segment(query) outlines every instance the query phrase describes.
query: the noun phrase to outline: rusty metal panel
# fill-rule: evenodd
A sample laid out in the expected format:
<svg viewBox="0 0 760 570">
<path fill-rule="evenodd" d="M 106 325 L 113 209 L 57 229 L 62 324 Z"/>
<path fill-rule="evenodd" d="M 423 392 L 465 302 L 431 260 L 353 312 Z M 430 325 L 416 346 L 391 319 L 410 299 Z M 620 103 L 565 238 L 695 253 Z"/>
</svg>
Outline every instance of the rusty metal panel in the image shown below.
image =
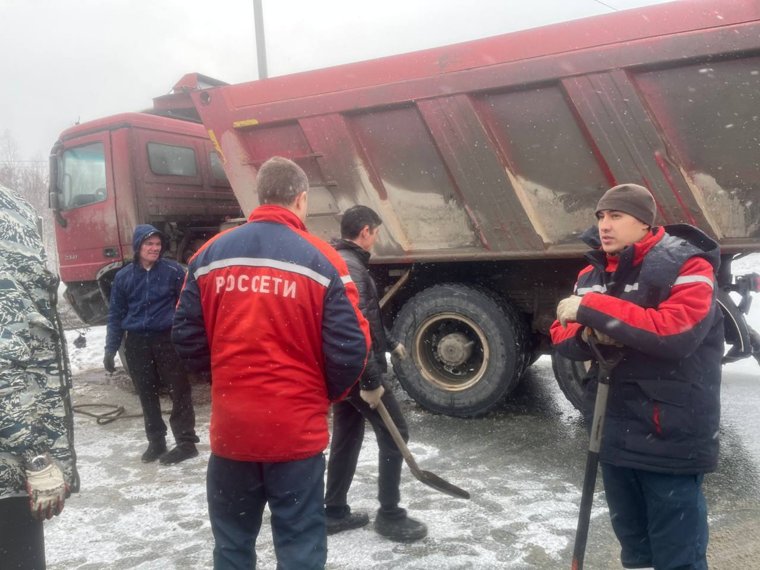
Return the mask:
<svg viewBox="0 0 760 570">
<path fill-rule="evenodd" d="M 533 220 L 527 211 L 519 189 L 514 186 L 481 120 L 467 96 L 460 95 L 451 97 L 442 97 L 418 102 L 418 107 L 434 139 L 454 182 L 458 200 L 470 218 L 484 249 L 512 254 L 522 251 L 543 251 L 544 245 L 533 224 Z"/>
<path fill-rule="evenodd" d="M 275 153 L 290 157 L 303 166 L 328 203 L 342 211 L 357 202 L 377 208 L 386 222 L 377 250 L 383 261 L 419 259 L 506 259 L 577 256 L 584 247 L 576 238 L 593 220 L 593 208 L 602 191 L 616 182 L 633 181 L 647 185 L 657 197 L 661 222 L 688 221 L 719 238 L 724 247 L 760 248 L 757 225 L 757 167 L 740 175 L 745 182 L 732 186 L 704 158 L 723 137 L 714 137 L 697 152 L 680 138 L 693 136 L 678 98 L 666 99 L 673 89 L 660 79 L 680 67 L 721 60 L 747 60 L 759 57 L 760 10 L 755 2 L 728 3 L 697 0 L 617 14 L 401 56 L 191 93 L 192 99 L 224 160 L 226 171 L 245 211 L 252 205 L 249 193 L 259 162 Z M 327 207 L 320 219 L 324 228 L 336 227 L 337 219 Z M 723 90 L 713 104 L 735 102 Z"/>
<path fill-rule="evenodd" d="M 666 158 L 667 151 L 664 143 L 635 88 L 625 72 L 615 71 L 566 81 L 567 87 L 595 140 L 602 141 L 602 153 L 610 167 L 615 183 L 633 182 L 648 187 L 654 193 L 658 207 L 658 223 L 665 224 L 684 222 L 696 225 L 717 238 L 719 231 L 700 210 L 689 188 L 676 170 L 671 169 L 672 161 Z"/>
<path fill-rule="evenodd" d="M 349 115 L 348 123 L 360 149 L 363 164 L 370 171 L 378 194 L 388 205 L 380 212 L 386 214 L 391 209 L 405 239 L 402 245 L 405 251 L 447 250 L 462 248 L 482 248 L 459 196 L 457 188 L 420 115 L 414 105 L 376 110 Z"/>
<path fill-rule="evenodd" d="M 317 160 L 325 182 L 325 191 L 329 193 L 339 212 L 344 211 L 356 204 L 368 205 L 380 213 L 384 220 L 376 245 L 376 251 L 380 256 L 401 257 L 405 255 L 404 245 L 409 241 L 400 225 L 395 211 L 386 198 L 386 193 L 381 181 L 366 159 L 353 134 L 345 116 L 338 114 L 326 114 L 318 116 L 301 119 L 299 123 L 312 151 L 318 158 Z M 339 216 L 335 215 L 331 220 L 323 219 L 317 221 L 310 215 L 307 225 L 312 232 L 326 240 L 339 235 Z"/>
<path fill-rule="evenodd" d="M 669 147 L 669 163 L 680 166 L 679 175 L 685 179 L 694 198 L 697 211 L 703 213 L 723 241 L 742 241 L 748 238 L 760 242 L 760 56 L 722 61 L 709 61 L 676 67 L 642 72 L 633 76 L 637 86 L 647 101 L 648 107 Z"/>
<path fill-rule="evenodd" d="M 609 187 L 609 178 L 605 164 L 600 162 L 592 142 L 587 137 L 560 88 L 556 85 L 540 85 L 530 89 L 492 91 L 478 97 L 478 109 L 489 127 L 510 178 L 512 191 L 521 201 L 526 218 L 547 246 L 579 243 L 578 236 L 593 223 L 595 206 L 601 193 Z"/>
<path fill-rule="evenodd" d="M 714 237 L 728 250 L 757 236 L 760 216 L 757 209 L 759 195 L 757 157 L 759 125 L 755 123 L 759 80 L 752 80 L 751 64 L 742 72 L 726 73 L 721 82 L 712 82 L 713 92 L 692 95 L 692 101 L 700 100 L 696 106 L 689 106 L 689 94 L 695 84 L 685 78 L 684 74 L 698 77 L 699 69 L 712 69 L 711 64 L 702 63 L 685 66 L 688 71 L 680 73 L 671 68 L 637 75 L 618 71 L 568 79 L 563 83 L 612 174 L 614 183 L 633 182 L 647 186 L 654 193 L 658 207 L 658 223 L 667 224 L 684 222 L 695 225 Z M 732 178 L 725 189 L 716 184 L 714 177 L 699 170 L 693 161 L 701 162 L 703 169 L 709 160 L 713 174 L 718 174 L 724 169 Z M 725 103 L 732 98 L 745 98 L 744 105 Z M 722 112 L 734 117 L 716 124 Z M 742 123 L 735 131 L 724 126 Z M 737 82 L 745 84 L 743 92 L 735 86 Z M 747 58 L 743 65 L 759 58 Z"/>
</svg>

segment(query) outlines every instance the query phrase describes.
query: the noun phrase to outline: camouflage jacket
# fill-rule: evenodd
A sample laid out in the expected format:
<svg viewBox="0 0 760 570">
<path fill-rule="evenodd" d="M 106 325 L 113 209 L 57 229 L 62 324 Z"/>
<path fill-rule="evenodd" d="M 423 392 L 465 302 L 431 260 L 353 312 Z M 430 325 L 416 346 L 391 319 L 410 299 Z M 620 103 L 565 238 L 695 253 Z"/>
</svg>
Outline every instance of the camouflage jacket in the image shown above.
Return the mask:
<svg viewBox="0 0 760 570">
<path fill-rule="evenodd" d="M 31 206 L 12 191 L 0 185 L 0 499 L 25 495 L 24 461 L 47 451 L 61 464 L 71 491 L 77 491 L 79 483 L 73 446 L 73 422 L 69 395 L 71 380 L 64 333 L 56 310 L 58 277 L 47 269 L 45 254 L 36 224 L 37 216 Z"/>
</svg>

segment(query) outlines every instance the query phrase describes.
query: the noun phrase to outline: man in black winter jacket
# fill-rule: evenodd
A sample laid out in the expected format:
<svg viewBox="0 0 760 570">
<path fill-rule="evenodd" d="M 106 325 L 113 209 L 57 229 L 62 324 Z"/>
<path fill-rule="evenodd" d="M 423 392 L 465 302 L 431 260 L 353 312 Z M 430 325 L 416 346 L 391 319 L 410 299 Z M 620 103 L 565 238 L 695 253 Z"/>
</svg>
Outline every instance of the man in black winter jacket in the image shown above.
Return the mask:
<svg viewBox="0 0 760 570">
<path fill-rule="evenodd" d="M 325 499 L 328 534 L 365 526 L 370 521 L 366 512 L 351 512 L 347 496 L 355 471 L 364 435 L 364 419 L 368 420 L 375 432 L 379 449 L 378 499 L 380 504 L 373 526 L 378 533 L 394 541 L 410 542 L 422 539 L 427 535 L 426 525 L 408 516 L 405 509 L 399 507 L 400 495 L 399 487 L 403 458 L 376 408 L 381 400 L 406 441 L 408 438 L 407 425 L 393 393 L 383 385 L 383 376 L 387 369 L 385 353 L 390 350 L 395 357 L 406 358 L 404 346 L 392 339 L 383 326 L 377 289 L 369 271 L 370 252 L 375 242 L 382 222 L 376 212 L 366 206 L 354 206 L 345 212 L 341 221 L 341 240 L 332 244 L 345 260 L 351 276 L 359 291 L 359 307 L 370 324 L 372 350 L 359 383 L 344 401 L 333 405 L 333 430 L 328 465 Z"/>
</svg>

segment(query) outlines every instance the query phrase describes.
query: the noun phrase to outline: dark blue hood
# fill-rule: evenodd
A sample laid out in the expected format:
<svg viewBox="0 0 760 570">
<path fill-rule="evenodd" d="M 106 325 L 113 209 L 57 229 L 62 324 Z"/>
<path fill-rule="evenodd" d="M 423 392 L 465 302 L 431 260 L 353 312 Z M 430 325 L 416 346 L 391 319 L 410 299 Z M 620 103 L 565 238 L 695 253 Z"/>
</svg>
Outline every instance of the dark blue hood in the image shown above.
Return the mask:
<svg viewBox="0 0 760 570">
<path fill-rule="evenodd" d="M 666 232 L 670 235 L 688 242 L 704 252 L 701 256 L 713 265 L 715 271 L 717 272 L 721 264 L 719 244 L 695 226 L 687 224 L 675 224 L 664 226 Z"/>
<path fill-rule="evenodd" d="M 158 235 L 160 237 L 162 245 L 161 250 L 161 255 L 163 255 L 167 248 L 167 240 L 165 235 L 155 227 L 149 224 L 141 224 L 135 227 L 133 235 L 133 251 L 134 259 L 137 260 L 139 250 L 143 242 L 148 238 L 154 235 Z"/>
</svg>

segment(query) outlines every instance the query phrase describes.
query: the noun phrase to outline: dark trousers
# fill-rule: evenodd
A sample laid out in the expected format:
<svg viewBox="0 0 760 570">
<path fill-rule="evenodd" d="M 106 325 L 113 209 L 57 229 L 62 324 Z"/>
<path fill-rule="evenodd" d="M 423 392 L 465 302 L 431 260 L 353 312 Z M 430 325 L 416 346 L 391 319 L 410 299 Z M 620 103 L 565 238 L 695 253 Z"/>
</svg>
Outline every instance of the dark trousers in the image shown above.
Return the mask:
<svg viewBox="0 0 760 570">
<path fill-rule="evenodd" d="M 46 569 L 44 539 L 42 522 L 35 520 L 31 515 L 28 497 L 14 497 L 0 500 L 0 568 L 18 570 L 42 570 Z"/>
<path fill-rule="evenodd" d="M 706 504 L 701 488 L 704 475 L 672 475 L 619 467 L 602 463 L 602 472 L 606 497 L 610 512 L 612 526 L 621 545 L 621 562 L 625 568 L 640 568 L 653 567 L 658 570 L 707 570 L 706 553 L 708 538 L 707 511 Z"/>
<path fill-rule="evenodd" d="M 170 340 L 170 330 L 158 333 L 142 335 L 128 332 L 125 343 L 125 350 L 128 367 L 137 389 L 143 412 L 146 435 L 149 441 L 161 440 L 166 436 L 167 428 L 162 418 L 160 406 L 159 391 L 162 384 L 167 386 L 173 404 L 169 422 L 176 442 L 199 442 L 195 432 L 195 416 L 191 396 L 191 388 L 186 371 Z"/>
<path fill-rule="evenodd" d="M 358 386 L 354 386 L 346 400 L 333 405 L 333 430 L 328 463 L 325 503 L 328 515 L 337 517 L 344 516 L 348 511 L 347 495 L 354 476 L 364 436 L 365 420 L 369 421 L 376 435 L 379 452 L 378 485 L 378 500 L 384 512 L 392 514 L 399 509 L 400 494 L 399 490 L 403 458 L 377 410 L 373 410 L 361 399 Z M 408 441 L 408 428 L 398 403 L 391 390 L 386 386 L 382 401 L 405 441 Z"/>
<path fill-rule="evenodd" d="M 298 570 L 323 569 L 326 563 L 327 539 L 323 501 L 325 460 L 323 454 L 319 453 L 313 457 L 298 461 L 275 463 L 241 462 L 222 458 L 212 454 L 209 460 L 207 475 L 207 496 L 210 520 L 215 542 L 213 558 L 215 570 L 249 570 L 256 565 L 255 542 L 261 526 L 263 510 L 268 502 L 271 513 L 271 525 L 278 570 Z"/>
</svg>

